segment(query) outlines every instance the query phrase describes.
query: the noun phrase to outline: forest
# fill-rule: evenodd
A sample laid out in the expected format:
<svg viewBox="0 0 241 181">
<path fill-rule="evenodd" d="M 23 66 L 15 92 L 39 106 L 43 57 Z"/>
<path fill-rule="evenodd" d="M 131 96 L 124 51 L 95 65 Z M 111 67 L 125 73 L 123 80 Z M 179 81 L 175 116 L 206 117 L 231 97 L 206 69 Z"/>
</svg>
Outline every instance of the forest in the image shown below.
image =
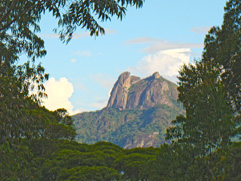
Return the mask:
<svg viewBox="0 0 241 181">
<path fill-rule="evenodd" d="M 189 65 L 184 65 L 180 71 L 178 86 L 179 93 L 178 98 L 185 108 L 185 114 L 177 116 L 172 122 L 173 126 L 167 129 L 165 138 L 171 144 L 164 144 L 157 148 L 144 148 L 124 149 L 109 142 L 99 142 L 91 145 L 75 142 L 76 132 L 74 128 L 73 121 L 65 109 L 59 109 L 55 111 L 48 110 L 41 105 L 41 98 L 46 96 L 44 89 L 44 81 L 49 78 L 41 64 L 35 64 L 36 58 L 42 58 L 46 53 L 43 40 L 37 34 L 40 30 L 39 22 L 45 11 L 49 11 L 58 20 L 60 39 L 65 43 L 69 41 L 77 27 L 84 28 L 89 31 L 91 36 L 97 36 L 104 33 L 104 29 L 95 18 L 104 21 L 108 21 L 114 16 L 121 20 L 126 12 L 126 6 L 133 6 L 141 9 L 145 0 L 116 0 L 112 1 L 84 0 L 73 1 L 63 0 L 34 0 L 30 1 L 14 0 L 1 0 L 0 5 L 0 153 L 0 180 L 241 180 L 241 144 L 240 140 L 241 128 L 241 31 L 241 0 L 229 0 L 226 4 L 222 27 L 212 27 L 204 40 L 204 46 L 202 58 Z M 24 64 L 20 65 L 16 62 L 23 53 L 29 58 Z M 34 89 L 38 90 L 36 94 L 29 94 Z M 62 11 L 64 7 L 70 10 L 66 12 Z"/>
</svg>

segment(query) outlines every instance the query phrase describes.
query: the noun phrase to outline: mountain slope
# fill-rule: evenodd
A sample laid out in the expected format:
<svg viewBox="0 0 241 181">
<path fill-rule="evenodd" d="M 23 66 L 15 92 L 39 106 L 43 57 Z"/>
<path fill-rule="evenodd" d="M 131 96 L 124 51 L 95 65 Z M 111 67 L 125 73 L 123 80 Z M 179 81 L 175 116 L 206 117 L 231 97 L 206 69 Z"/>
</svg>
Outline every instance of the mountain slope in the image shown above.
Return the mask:
<svg viewBox="0 0 241 181">
<path fill-rule="evenodd" d="M 118 145 L 124 148 L 143 147 L 147 147 L 151 146 L 156 147 L 165 142 L 165 136 L 166 128 L 170 127 L 170 122 L 178 115 L 184 111 L 181 104 L 176 101 L 178 93 L 175 84 L 163 78 L 157 73 L 155 73 L 151 76 L 145 79 L 141 79 L 135 76 L 130 76 L 130 72 L 125 72 L 119 76 L 119 77 L 113 88 L 106 108 L 99 111 L 81 113 L 73 116 L 73 117 L 77 131 L 77 141 L 85 143 L 94 143 L 100 141 L 107 141 Z"/>
</svg>

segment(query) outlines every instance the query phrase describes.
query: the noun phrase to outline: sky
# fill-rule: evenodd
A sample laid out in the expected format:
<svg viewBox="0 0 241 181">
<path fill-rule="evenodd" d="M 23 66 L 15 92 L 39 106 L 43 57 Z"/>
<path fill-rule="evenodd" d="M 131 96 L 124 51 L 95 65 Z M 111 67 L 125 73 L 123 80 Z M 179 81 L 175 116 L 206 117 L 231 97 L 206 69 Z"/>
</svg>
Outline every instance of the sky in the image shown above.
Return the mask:
<svg viewBox="0 0 241 181">
<path fill-rule="evenodd" d="M 38 60 L 44 66 L 46 71 L 50 76 L 49 80 L 45 83 L 46 92 L 48 95 L 48 99 L 43 100 L 45 107 L 51 110 L 62 108 L 66 108 L 71 115 L 85 111 L 93 111 L 102 109 L 106 106 L 112 87 L 120 74 L 128 70 L 133 75 L 143 78 L 150 76 L 157 71 L 164 77 L 176 83 L 178 72 L 182 65 L 190 63 L 196 59 L 200 59 L 203 49 L 203 44 L 205 35 L 212 26 L 220 26 L 222 23 L 226 0 L 174 0 L 170 1 L 164 0 L 145 0 L 144 6 L 140 9 L 135 9 L 135 7 L 129 7 L 125 17 L 121 22 L 114 17 L 111 22 L 99 22 L 107 30 L 105 35 L 97 37 L 90 37 L 88 32 L 83 29 L 78 28 L 72 39 L 67 45 L 62 43 L 57 36 L 52 30 L 57 27 L 57 21 L 49 14 L 45 14 L 42 18 L 40 23 L 41 29 L 39 35 L 44 39 L 47 52 L 46 56 Z"/>
</svg>

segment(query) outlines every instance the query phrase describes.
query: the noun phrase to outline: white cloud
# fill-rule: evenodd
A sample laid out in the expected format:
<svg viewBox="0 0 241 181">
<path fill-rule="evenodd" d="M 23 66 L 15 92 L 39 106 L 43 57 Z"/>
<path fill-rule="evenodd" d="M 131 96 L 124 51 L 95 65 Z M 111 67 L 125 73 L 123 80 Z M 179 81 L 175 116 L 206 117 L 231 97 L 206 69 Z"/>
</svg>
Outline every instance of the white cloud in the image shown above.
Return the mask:
<svg viewBox="0 0 241 181">
<path fill-rule="evenodd" d="M 102 73 L 95 75 L 93 75 L 90 77 L 98 83 L 102 85 L 101 86 L 107 89 L 113 88 L 112 87 L 113 85 L 115 80 L 111 77 L 107 75 L 101 74 Z"/>
<path fill-rule="evenodd" d="M 78 60 L 75 59 L 71 59 L 71 62 L 74 63 Z"/>
<path fill-rule="evenodd" d="M 134 74 L 144 76 L 144 77 L 152 75 L 153 73 L 157 71 L 164 77 L 174 82 L 178 81 L 177 80 L 176 76 L 178 75 L 179 70 L 183 64 L 188 64 L 190 61 L 190 56 L 191 52 L 190 48 L 182 48 L 180 49 L 174 49 L 158 51 L 158 52 L 150 54 L 146 56 L 140 61 L 136 67 L 130 67 L 128 70 Z"/>
<path fill-rule="evenodd" d="M 164 41 L 156 38 L 144 37 L 140 37 L 138 38 L 126 41 L 127 44 L 132 44 L 147 43 L 159 42 Z"/>
<path fill-rule="evenodd" d="M 51 110 L 55 110 L 59 108 L 64 108 L 71 114 L 75 113 L 76 111 L 78 112 L 82 109 L 73 111 L 73 106 L 69 100 L 69 99 L 72 95 L 74 91 L 73 84 L 68 81 L 69 80 L 65 78 L 61 78 L 58 80 L 52 77 L 45 83 L 45 87 L 48 97 L 47 99 L 43 99 L 43 104 L 46 108 Z"/>
<path fill-rule="evenodd" d="M 72 39 L 78 39 L 86 37 L 90 37 L 90 33 L 86 31 L 86 32 L 77 33 L 73 33 Z M 49 38 L 47 39 L 55 38 L 59 38 L 59 34 L 55 33 L 44 34 L 40 33 L 38 35 L 43 38 Z M 117 32 L 116 31 L 111 29 L 106 28 L 105 31 L 105 35 L 109 34 L 113 34 Z"/>
<path fill-rule="evenodd" d="M 79 56 L 80 58 L 81 56 L 90 57 L 91 56 L 91 52 L 89 51 L 77 51 L 72 54 Z"/>
<path fill-rule="evenodd" d="M 143 37 L 139 37 L 141 38 L 135 38 L 137 39 L 130 40 L 125 43 L 130 44 L 135 44 L 148 43 L 151 45 L 146 48 L 142 49 L 141 51 L 149 54 L 152 53 L 164 50 L 176 49 L 191 48 L 203 48 L 203 43 L 192 43 L 174 42 L 170 42 L 166 40 L 162 40 L 157 38 Z"/>
<path fill-rule="evenodd" d="M 75 51 L 74 53 L 73 51 L 73 55 L 80 57 L 90 57 L 91 55 L 91 51 Z M 73 63 L 77 62 L 77 59 L 76 58 L 72 58 L 70 61 Z"/>
<path fill-rule="evenodd" d="M 54 33 L 45 34 L 39 33 L 38 36 L 41 36 L 39 37 L 50 39 L 55 38 L 59 38 L 59 35 Z"/>
<path fill-rule="evenodd" d="M 82 33 L 73 33 L 73 37 L 71 38 L 76 39 L 80 39 L 81 38 L 90 36 L 88 32 L 84 32 Z"/>
<path fill-rule="evenodd" d="M 55 33 L 44 34 L 40 33 L 38 35 L 43 38 L 51 39 L 52 38 L 59 38 L 59 34 Z M 90 36 L 88 32 L 84 32 L 80 33 L 73 33 L 73 37 L 71 38 L 76 39 L 77 39 L 85 37 L 89 37 Z"/>
<path fill-rule="evenodd" d="M 204 27 L 195 27 L 191 29 L 191 32 L 198 33 L 199 34 L 203 34 L 201 35 L 206 34 L 207 34 L 211 27 L 207 26 L 202 26 Z"/>
</svg>

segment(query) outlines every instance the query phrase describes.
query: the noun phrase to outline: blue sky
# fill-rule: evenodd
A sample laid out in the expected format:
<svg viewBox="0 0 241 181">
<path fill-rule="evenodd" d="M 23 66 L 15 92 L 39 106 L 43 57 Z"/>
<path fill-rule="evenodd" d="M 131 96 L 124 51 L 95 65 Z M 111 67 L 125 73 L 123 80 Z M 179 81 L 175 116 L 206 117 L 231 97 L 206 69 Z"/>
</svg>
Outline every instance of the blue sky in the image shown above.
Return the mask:
<svg viewBox="0 0 241 181">
<path fill-rule="evenodd" d="M 45 41 L 45 46 L 47 50 L 47 55 L 43 58 L 39 60 L 50 75 L 50 79 L 45 83 L 48 99 L 44 101 L 46 107 L 52 110 L 64 107 L 72 114 L 84 111 L 91 111 L 98 110 L 106 106 L 111 89 L 120 74 L 125 71 L 130 71 L 132 75 L 136 75 L 144 78 L 157 71 L 164 77 L 175 82 L 177 81 L 178 70 L 183 63 L 189 63 L 195 58 L 199 58 L 202 52 L 204 38 L 210 27 L 215 26 L 220 26 L 223 19 L 225 0 L 174 0 L 170 1 L 158 0 L 146 0 L 142 9 L 129 8 L 125 17 L 122 22 L 113 18 L 111 22 L 105 22 L 100 24 L 106 29 L 106 35 L 95 38 L 89 36 L 89 33 L 82 29 L 78 29 L 71 40 L 68 45 L 61 43 L 56 34 L 52 30 L 57 27 L 57 21 L 48 14 L 44 15 L 41 21 L 41 33 L 39 34 Z"/>
</svg>

